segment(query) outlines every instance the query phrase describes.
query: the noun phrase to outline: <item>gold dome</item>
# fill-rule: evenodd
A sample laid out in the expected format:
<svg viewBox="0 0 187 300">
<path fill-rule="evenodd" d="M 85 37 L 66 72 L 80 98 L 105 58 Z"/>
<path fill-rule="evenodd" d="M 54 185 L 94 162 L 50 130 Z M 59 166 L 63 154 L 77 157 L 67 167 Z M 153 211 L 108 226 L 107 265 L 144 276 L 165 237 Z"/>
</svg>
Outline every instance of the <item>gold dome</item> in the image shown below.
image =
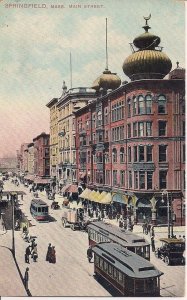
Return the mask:
<svg viewBox="0 0 187 300">
<path fill-rule="evenodd" d="M 142 79 L 155 78 L 161 79 L 165 77 L 170 71 L 172 67 L 171 61 L 166 54 L 162 52 L 162 47 L 158 47 L 160 43 L 160 37 L 150 33 L 148 31 L 151 27 L 147 23 L 150 18 L 151 18 L 151 13 L 148 17 L 144 17 L 146 23 L 143 27 L 145 30 L 145 32 L 134 39 L 133 43 L 139 50 L 133 53 L 128 57 L 125 60 L 122 67 L 125 74 L 132 80 Z"/>
<path fill-rule="evenodd" d="M 121 84 L 121 80 L 117 74 L 115 73 L 110 73 L 112 72 L 106 69 L 103 73 L 103 74 L 98 77 L 94 82 L 92 86 L 93 89 L 98 90 L 101 88 L 103 88 L 105 90 L 109 90 L 109 89 L 113 90 L 118 88 Z"/>
<path fill-rule="evenodd" d="M 126 75 L 133 80 L 144 78 L 156 78 L 160 79 L 165 77 L 170 71 L 172 67 L 172 65 L 171 61 L 167 55 L 163 52 L 156 50 L 142 50 L 134 53 L 128 57 L 126 59 L 123 64 L 123 70 Z"/>
</svg>

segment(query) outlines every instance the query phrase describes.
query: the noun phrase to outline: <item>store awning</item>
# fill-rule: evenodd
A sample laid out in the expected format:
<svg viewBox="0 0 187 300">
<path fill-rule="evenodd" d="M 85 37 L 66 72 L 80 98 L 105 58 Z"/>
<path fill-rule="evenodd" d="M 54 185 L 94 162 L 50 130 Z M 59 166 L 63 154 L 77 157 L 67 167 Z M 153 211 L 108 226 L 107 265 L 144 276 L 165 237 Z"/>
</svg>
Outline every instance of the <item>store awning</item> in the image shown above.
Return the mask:
<svg viewBox="0 0 187 300">
<path fill-rule="evenodd" d="M 101 193 L 100 194 L 98 197 L 98 202 L 101 203 L 102 203 L 102 199 L 107 195 L 107 192 L 104 191 Z"/>
<path fill-rule="evenodd" d="M 126 195 L 118 193 L 114 193 L 112 196 L 112 201 L 115 202 L 123 204 L 127 204 L 128 203 L 128 199 Z"/>
<path fill-rule="evenodd" d="M 34 181 L 35 184 L 50 184 L 50 179 L 44 178 L 35 178 Z"/>
<path fill-rule="evenodd" d="M 25 174 L 24 179 L 34 181 L 35 180 L 35 176 L 33 175 L 28 175 L 30 174 L 26 175 Z"/>
<path fill-rule="evenodd" d="M 90 194 L 89 194 L 87 199 L 91 201 L 94 201 L 95 198 L 93 197 L 96 197 L 96 193 L 97 194 L 95 190 L 92 190 Z"/>
<path fill-rule="evenodd" d="M 74 184 L 70 185 L 66 190 L 66 192 L 74 193 L 78 193 L 78 186 Z"/>
<path fill-rule="evenodd" d="M 91 191 L 87 188 L 84 190 L 83 191 L 79 196 L 81 198 L 85 198 L 85 194 L 86 195 L 88 191 Z"/>
<path fill-rule="evenodd" d="M 66 184 L 68 185 L 63 186 L 61 190 L 61 193 L 65 193 L 70 186 L 70 184 Z"/>
<path fill-rule="evenodd" d="M 112 201 L 112 197 L 111 193 L 107 193 L 107 195 L 103 198 L 101 200 L 101 204 L 110 204 Z"/>
</svg>

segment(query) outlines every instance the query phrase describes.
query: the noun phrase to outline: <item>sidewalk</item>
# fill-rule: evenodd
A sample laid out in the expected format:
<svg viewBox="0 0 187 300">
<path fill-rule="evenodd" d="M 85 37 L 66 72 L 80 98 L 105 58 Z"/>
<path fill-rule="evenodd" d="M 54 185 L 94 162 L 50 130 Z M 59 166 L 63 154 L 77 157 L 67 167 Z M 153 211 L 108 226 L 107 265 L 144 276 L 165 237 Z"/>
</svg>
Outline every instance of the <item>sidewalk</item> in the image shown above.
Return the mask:
<svg viewBox="0 0 187 300">
<path fill-rule="evenodd" d="M 9 296 L 13 297 L 14 296 L 28 296 L 23 283 L 22 279 L 18 270 L 12 254 L 12 253 L 9 248 L 6 247 L 1 245 L 2 243 L 1 238 L 3 237 L 0 237 L 0 258 L 1 256 L 0 263 L 0 295 L 5 297 Z"/>
</svg>

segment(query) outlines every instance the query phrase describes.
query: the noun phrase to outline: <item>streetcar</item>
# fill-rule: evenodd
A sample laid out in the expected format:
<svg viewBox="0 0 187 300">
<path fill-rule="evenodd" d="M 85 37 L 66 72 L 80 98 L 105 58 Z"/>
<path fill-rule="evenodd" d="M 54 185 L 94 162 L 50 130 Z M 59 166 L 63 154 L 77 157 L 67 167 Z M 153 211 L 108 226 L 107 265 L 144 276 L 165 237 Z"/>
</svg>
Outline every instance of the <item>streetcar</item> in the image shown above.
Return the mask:
<svg viewBox="0 0 187 300">
<path fill-rule="evenodd" d="M 125 296 L 134 297 L 132 296 L 145 297 L 160 296 L 160 276 L 163 275 L 163 272 L 159 271 L 154 265 L 145 259 L 134 253 L 115 243 L 104 243 L 93 246 L 92 250 L 94 254 L 94 267 L 95 279 L 99 281 L 102 284 L 110 284 L 115 292 L 115 296 Z"/>
<path fill-rule="evenodd" d="M 49 217 L 49 211 L 48 207 L 49 208 L 47 204 L 42 200 L 38 198 L 31 200 L 30 211 L 31 213 L 34 218 L 38 221 L 48 221 Z"/>
<path fill-rule="evenodd" d="M 88 230 L 88 238 L 89 246 L 92 246 L 91 247 L 96 244 L 106 242 L 113 242 L 119 244 L 124 247 L 149 261 L 150 261 L 150 245 L 144 238 L 134 234 L 130 231 L 126 231 L 123 229 L 111 224 L 102 222 L 103 221 L 99 221 L 90 224 L 87 226 Z"/>
</svg>

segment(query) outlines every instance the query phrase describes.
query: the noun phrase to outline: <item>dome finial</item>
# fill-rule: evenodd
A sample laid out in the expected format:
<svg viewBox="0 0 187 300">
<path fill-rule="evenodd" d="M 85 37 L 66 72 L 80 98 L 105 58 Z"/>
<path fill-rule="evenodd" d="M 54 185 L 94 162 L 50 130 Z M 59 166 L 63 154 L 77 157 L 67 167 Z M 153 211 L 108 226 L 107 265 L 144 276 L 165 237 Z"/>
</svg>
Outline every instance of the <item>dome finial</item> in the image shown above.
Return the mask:
<svg viewBox="0 0 187 300">
<path fill-rule="evenodd" d="M 142 27 L 144 28 L 147 33 L 150 28 L 151 28 L 148 24 L 148 19 L 149 21 L 151 17 L 151 13 L 148 17 L 144 17 L 144 18 L 146 22 L 145 26 Z"/>
</svg>

